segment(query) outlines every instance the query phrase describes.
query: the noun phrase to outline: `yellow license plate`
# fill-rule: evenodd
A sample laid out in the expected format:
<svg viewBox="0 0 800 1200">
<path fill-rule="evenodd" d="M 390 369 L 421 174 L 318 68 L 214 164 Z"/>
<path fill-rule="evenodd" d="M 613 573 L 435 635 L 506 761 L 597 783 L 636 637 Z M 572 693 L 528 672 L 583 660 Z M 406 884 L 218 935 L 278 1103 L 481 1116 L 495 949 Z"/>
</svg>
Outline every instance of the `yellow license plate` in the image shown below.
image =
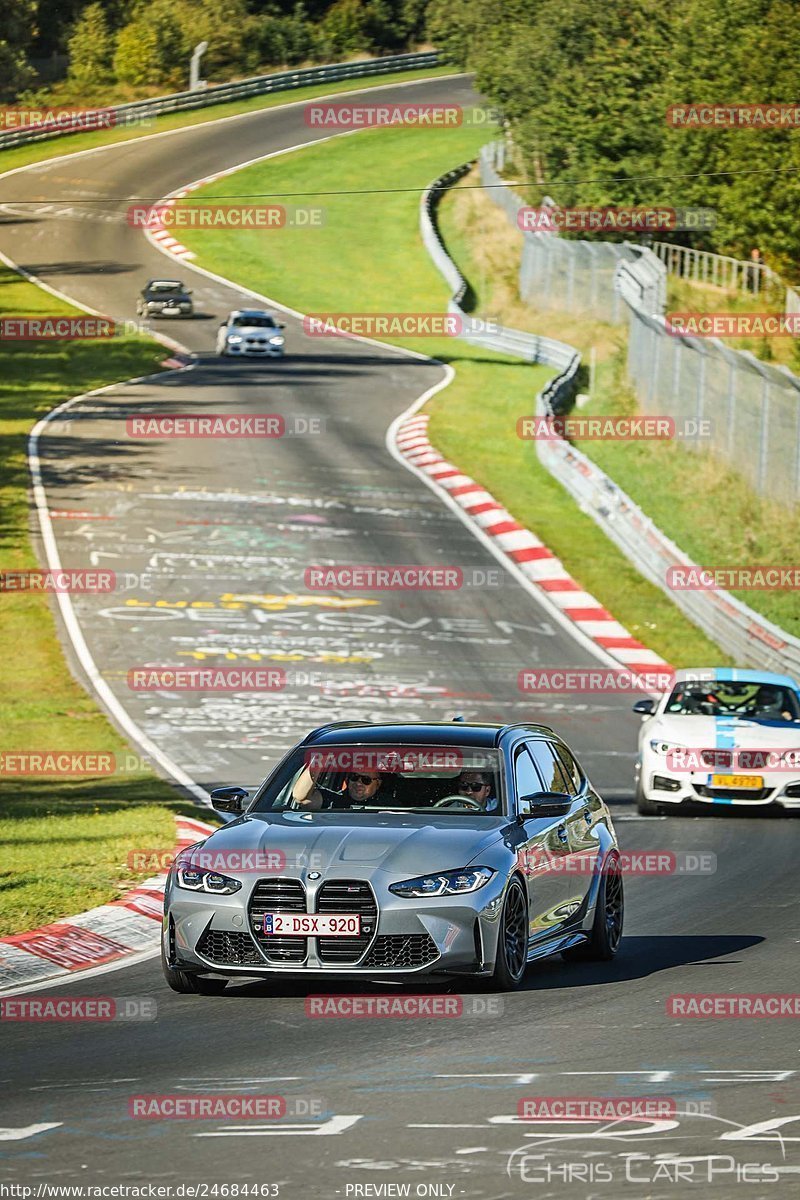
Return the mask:
<svg viewBox="0 0 800 1200">
<path fill-rule="evenodd" d="M 742 789 L 761 789 L 763 786 L 763 777 L 751 775 L 731 775 L 713 774 L 712 779 L 711 786 L 715 788 Z"/>
</svg>

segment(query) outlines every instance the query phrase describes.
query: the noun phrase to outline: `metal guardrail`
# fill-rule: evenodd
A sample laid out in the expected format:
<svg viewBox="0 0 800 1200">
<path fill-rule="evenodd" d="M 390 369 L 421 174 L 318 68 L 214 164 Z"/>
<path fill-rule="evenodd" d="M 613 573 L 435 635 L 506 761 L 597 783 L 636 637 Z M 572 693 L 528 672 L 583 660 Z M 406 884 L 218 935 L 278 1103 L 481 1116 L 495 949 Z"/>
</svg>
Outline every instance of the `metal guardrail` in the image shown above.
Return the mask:
<svg viewBox="0 0 800 1200">
<path fill-rule="evenodd" d="M 676 566 L 693 567 L 697 565 L 654 524 L 624 491 L 590 459 L 564 439 L 536 439 L 537 456 L 548 471 L 567 489 L 581 507 L 646 578 L 661 589 L 686 615 L 737 662 L 784 673 L 800 680 L 800 639 L 788 634 L 724 590 L 671 590 L 667 585 L 667 569 Z M 538 339 L 556 348 L 562 362 L 569 359 L 570 365 L 535 397 L 536 416 L 555 415 L 569 399 L 580 360 L 577 351 L 563 343 L 552 343 L 550 339 Z M 459 287 L 461 297 L 467 284 L 446 252 L 434 224 L 428 231 L 423 220 L 423 241 L 448 282 Z M 517 209 L 510 189 L 492 186 L 486 191 L 516 224 Z M 470 168 L 463 167 L 436 182 L 437 199 L 442 186 L 448 186 Z M 641 313 L 641 318 L 651 324 L 663 326 L 663 317 Z M 423 214 L 432 217 L 431 188 L 423 202 Z M 481 157 L 482 179 L 485 164 L 493 168 L 493 160 Z M 559 363 L 541 356 L 538 361 Z M 516 333 L 526 340 L 534 335 Z"/>
<path fill-rule="evenodd" d="M 504 327 L 497 327 L 490 332 L 462 333 L 460 339 L 498 352 L 511 354 L 525 360 L 555 367 L 561 373 L 545 387 L 555 412 L 571 400 L 581 356 L 574 348 L 560 341 Z M 446 251 L 435 222 L 435 210 L 441 196 L 471 169 L 474 163 L 466 163 L 440 177 L 432 183 L 422 196 L 420 208 L 420 227 L 422 239 L 435 265 L 445 279 L 452 292 L 447 311 L 460 318 L 462 327 L 468 330 L 474 319 L 461 308 L 468 285 L 458 268 Z"/>
<path fill-rule="evenodd" d="M 197 109 L 247 97 L 284 91 L 321 83 L 352 79 L 437 66 L 439 62 L 438 52 L 430 51 L 389 56 L 371 60 L 325 65 L 253 77 L 242 81 L 209 86 L 198 90 L 172 94 L 147 100 L 135 101 L 94 111 L 93 117 L 75 115 L 71 124 L 10 130 L 0 133 L 0 149 L 103 128 L 128 126 L 159 115 Z"/>
<path fill-rule="evenodd" d="M 791 291 L 776 272 L 762 262 L 742 260 L 708 251 L 658 241 L 653 243 L 653 250 L 664 263 L 670 273 L 697 282 L 734 290 L 749 292 L 756 296 L 766 293 L 787 298 L 786 293 Z M 785 311 L 793 311 L 787 307 Z"/>
<path fill-rule="evenodd" d="M 595 463 L 565 440 L 536 441 L 537 454 L 543 464 L 559 481 L 644 577 L 657 586 L 698 626 L 739 663 L 782 673 L 800 680 L 800 640 L 788 634 L 724 590 L 671 590 L 666 583 L 668 569 L 677 566 L 696 566 Z M 547 412 L 543 405 L 536 410 L 541 414 Z"/>
</svg>

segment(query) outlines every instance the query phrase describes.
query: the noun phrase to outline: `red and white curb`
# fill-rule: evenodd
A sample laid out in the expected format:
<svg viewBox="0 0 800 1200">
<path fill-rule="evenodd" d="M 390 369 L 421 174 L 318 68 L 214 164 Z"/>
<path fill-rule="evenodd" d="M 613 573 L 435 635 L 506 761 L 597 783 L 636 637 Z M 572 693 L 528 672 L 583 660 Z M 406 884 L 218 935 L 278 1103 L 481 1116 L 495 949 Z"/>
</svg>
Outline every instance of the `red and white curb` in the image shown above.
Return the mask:
<svg viewBox="0 0 800 1200">
<path fill-rule="evenodd" d="M 608 656 L 618 661 L 621 667 L 637 672 L 668 665 L 665 660 L 634 637 L 589 593 L 571 577 L 562 563 L 544 543 L 520 523 L 484 488 L 445 459 L 430 443 L 427 433 L 429 415 L 416 413 L 399 424 L 394 439 L 398 451 L 412 466 L 426 475 L 451 498 L 464 513 L 515 565 L 577 628 Z"/>
<path fill-rule="evenodd" d="M 50 979 L 62 979 L 75 972 L 103 965 L 157 947 L 161 929 L 166 874 L 162 874 L 146 880 L 118 899 L 73 917 L 24 933 L 0 939 L 0 993 Z M 210 835 L 216 827 L 193 818 L 177 816 L 177 851 Z"/>
</svg>

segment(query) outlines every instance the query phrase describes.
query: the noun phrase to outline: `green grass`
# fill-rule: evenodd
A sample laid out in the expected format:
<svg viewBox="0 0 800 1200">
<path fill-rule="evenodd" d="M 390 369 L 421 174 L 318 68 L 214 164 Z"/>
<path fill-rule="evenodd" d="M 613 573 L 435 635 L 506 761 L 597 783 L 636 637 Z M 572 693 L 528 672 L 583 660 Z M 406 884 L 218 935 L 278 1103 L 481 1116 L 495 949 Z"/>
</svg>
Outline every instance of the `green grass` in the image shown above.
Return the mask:
<svg viewBox="0 0 800 1200">
<path fill-rule="evenodd" d="M 453 75 L 452 66 L 427 69 L 314 85 L 233 102 L 217 104 L 204 109 L 155 117 L 150 125 L 129 129 L 123 128 L 70 135 L 52 140 L 0 151 L 0 172 L 93 147 L 133 140 L 158 132 L 201 124 L 224 117 L 257 111 L 291 103 L 344 92 L 385 86 L 390 83 Z"/>
<path fill-rule="evenodd" d="M 457 130 L 386 129 L 339 139 L 250 167 L 236 174 L 236 191 L 246 195 L 296 192 L 295 201 L 325 205 L 327 222 L 317 230 L 283 229 L 260 233 L 217 230 L 182 232 L 182 240 L 196 252 L 202 265 L 303 311 L 443 311 L 448 297 L 447 287 L 431 263 L 418 232 L 419 192 L 442 172 L 472 157 L 487 135 L 485 130 L 463 127 Z M 721 659 L 719 650 L 694 628 L 659 590 L 645 582 L 538 463 L 530 445 L 519 441 L 515 434 L 516 417 L 531 414 L 535 394 L 552 372 L 457 343 L 417 339 L 400 343 L 452 363 L 457 379 L 430 402 L 431 436 L 440 451 L 483 484 L 563 558 L 569 570 L 637 636 L 676 664 Z M 476 230 L 463 225 L 461 213 L 445 201 L 443 215 L 447 244 L 473 281 L 493 272 L 494 263 L 478 264 L 469 253 Z M 192 194 L 195 202 L 231 193 L 231 177 Z M 317 193 L 376 188 L 405 190 L 356 195 L 313 195 Z M 490 295 L 481 310 L 492 317 L 500 310 Z"/>
<path fill-rule="evenodd" d="M 793 564 L 796 560 L 800 536 L 800 512 L 762 499 L 729 467 L 709 454 L 685 450 L 678 441 L 622 442 L 580 442 L 575 443 L 620 485 L 669 537 L 698 563 L 705 565 Z M 458 262 L 473 284 L 483 307 L 515 327 L 556 337 L 578 347 L 586 363 L 592 346 L 597 356 L 596 386 L 591 403 L 579 411 L 581 415 L 628 415 L 640 411 L 626 378 L 627 334 L 624 326 L 614 327 L 591 315 L 582 316 L 524 305 L 519 299 L 516 285 L 521 237 L 509 227 L 505 216 L 482 192 L 458 188 L 444 205 L 444 229 L 456 250 Z M 747 591 L 732 594 L 787 631 L 800 636 L 800 600 L 795 592 Z M 570 553 L 560 551 L 557 526 L 548 538 L 540 527 L 536 530 L 568 564 L 572 571 L 627 624 L 628 587 L 614 603 L 602 580 L 607 571 L 595 561 L 580 567 Z M 661 640 L 662 618 L 650 617 L 659 627 L 648 642 L 678 666 L 700 661 L 699 651 L 705 643 L 706 660 L 722 661 L 706 639 L 698 644 L 694 627 L 684 622 L 694 638 L 667 654 Z M 605 539 L 606 554 L 617 554 Z"/>
<path fill-rule="evenodd" d="M 134 768 L 111 776 L 70 780 L 0 776 L 0 935 L 20 932 L 113 898 L 135 877 L 123 867 L 127 848 L 174 845 L 173 811 L 197 812 L 139 762 L 67 668 L 58 639 L 50 601 L 39 593 L 0 592 L 0 752 L 45 750 L 106 751 L 117 755 L 117 766 Z M 142 338 L 121 338 L 108 341 L 15 343 L 0 340 L 0 571 L 36 569 L 38 564 L 31 544 L 26 449 L 28 432 L 36 421 L 60 402 L 85 390 L 155 370 L 166 352 L 155 343 Z M 0 267 L 0 316 L 67 313 L 75 310 Z"/>
</svg>

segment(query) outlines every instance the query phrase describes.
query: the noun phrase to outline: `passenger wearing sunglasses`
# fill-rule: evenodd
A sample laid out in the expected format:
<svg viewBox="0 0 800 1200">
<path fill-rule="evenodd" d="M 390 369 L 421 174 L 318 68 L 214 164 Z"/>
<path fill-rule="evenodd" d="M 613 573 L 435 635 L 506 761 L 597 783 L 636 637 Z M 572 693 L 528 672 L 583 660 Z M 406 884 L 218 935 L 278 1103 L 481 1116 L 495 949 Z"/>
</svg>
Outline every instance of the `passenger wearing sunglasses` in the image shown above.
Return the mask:
<svg viewBox="0 0 800 1200">
<path fill-rule="evenodd" d="M 480 803 L 483 810 L 487 812 L 497 811 L 499 807 L 497 799 L 489 795 L 492 789 L 492 776 L 485 771 L 464 769 L 461 773 L 456 783 L 456 793 L 463 795 Z"/>
</svg>

